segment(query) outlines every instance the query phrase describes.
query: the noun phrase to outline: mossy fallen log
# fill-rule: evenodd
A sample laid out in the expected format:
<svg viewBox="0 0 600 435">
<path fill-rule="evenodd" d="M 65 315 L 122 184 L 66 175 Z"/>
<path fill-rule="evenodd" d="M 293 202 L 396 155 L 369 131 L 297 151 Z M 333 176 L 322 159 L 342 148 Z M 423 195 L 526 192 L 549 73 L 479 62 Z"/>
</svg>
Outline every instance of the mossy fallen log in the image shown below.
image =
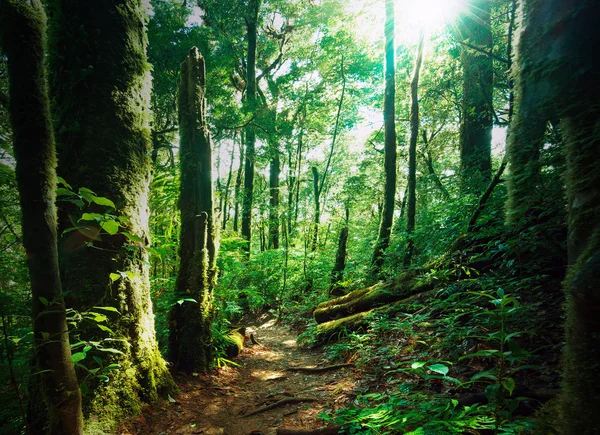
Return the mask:
<svg viewBox="0 0 600 435">
<path fill-rule="evenodd" d="M 434 287 L 431 280 L 421 279 L 414 272 L 404 274 L 393 281 L 377 284 L 371 287 L 354 291 L 342 297 L 336 298 L 318 305 L 313 314 L 315 321 L 320 324 L 340 319 L 356 314 L 368 311 L 378 307 L 402 300 L 410 296 L 430 290 Z"/>
<path fill-rule="evenodd" d="M 226 350 L 226 354 L 228 358 L 234 358 L 238 356 L 244 348 L 245 334 L 245 328 L 241 327 L 243 328 L 238 328 L 231 331 L 224 337 L 228 343 Z"/>
<path fill-rule="evenodd" d="M 374 314 L 383 314 L 392 315 L 401 312 L 408 312 L 407 306 L 419 299 L 426 299 L 432 296 L 438 290 L 430 289 L 428 291 L 424 291 L 395 302 L 378 307 L 370 310 L 357 313 L 338 319 L 319 324 L 313 337 L 314 343 L 316 346 L 337 341 L 345 337 L 348 333 L 357 331 L 369 327 L 370 316 Z"/>
</svg>

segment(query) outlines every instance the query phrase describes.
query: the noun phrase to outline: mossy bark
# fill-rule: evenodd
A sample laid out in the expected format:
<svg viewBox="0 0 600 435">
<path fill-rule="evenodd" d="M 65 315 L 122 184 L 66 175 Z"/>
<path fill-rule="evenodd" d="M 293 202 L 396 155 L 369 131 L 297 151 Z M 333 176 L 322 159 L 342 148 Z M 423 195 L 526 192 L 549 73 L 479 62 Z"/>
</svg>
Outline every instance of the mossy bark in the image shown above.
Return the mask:
<svg viewBox="0 0 600 435">
<path fill-rule="evenodd" d="M 567 319 L 566 324 L 566 345 L 564 359 L 564 383 L 562 399 L 562 433 L 590 435 L 600 433 L 600 393 L 597 386 L 600 381 L 600 272 L 600 170 L 598 163 L 600 148 L 600 59 L 593 54 L 600 43 L 600 34 L 595 30 L 596 20 L 600 13 L 600 3 L 590 0 L 570 4 L 557 0 L 527 0 L 522 3 L 520 13 L 520 33 L 515 64 L 515 83 L 516 99 L 514 121 L 509 137 L 509 154 L 512 172 L 509 187 L 509 204 L 512 221 L 534 214 L 538 199 L 544 194 L 543 187 L 539 182 L 539 165 L 537 159 L 547 121 L 562 118 L 567 157 L 568 247 L 570 270 L 565 282 Z"/>
<path fill-rule="evenodd" d="M 110 430 L 122 415 L 139 412 L 143 402 L 156 402 L 162 392 L 171 391 L 176 387 L 159 352 L 155 336 L 147 263 L 148 225 L 148 195 L 151 172 L 150 152 L 151 144 L 149 123 L 150 69 L 146 57 L 145 11 L 141 0 L 124 1 L 104 0 L 91 7 L 88 3 L 75 0 L 52 0 L 47 3 L 52 19 L 50 46 L 51 87 L 55 112 L 59 160 L 58 173 L 73 186 L 85 187 L 114 202 L 122 219 L 120 229 L 142 240 L 133 245 L 120 233 L 112 236 L 101 232 L 92 241 L 81 231 L 64 232 L 59 243 L 63 289 L 68 292 L 67 304 L 78 311 L 92 310 L 96 306 L 109 306 L 117 308 L 120 314 L 112 319 L 110 326 L 114 333 L 110 336 L 93 325 L 82 330 L 80 338 L 87 341 L 111 338 L 109 346 L 123 352 L 119 354 L 99 353 L 105 362 L 118 363 L 121 368 L 112 372 L 110 382 L 92 385 L 93 391 L 84 398 L 84 413 L 90 423 L 89 430 Z M 60 230 L 71 229 L 82 211 L 64 206 L 59 214 Z M 128 272 L 128 277 L 112 281 L 110 273 Z M 101 206 L 95 206 L 90 211 L 105 211 Z"/>
<path fill-rule="evenodd" d="M 460 146 L 461 188 L 464 191 L 479 191 L 488 183 L 491 177 L 491 150 L 493 119 L 492 107 L 493 85 L 493 71 L 492 56 L 485 53 L 492 53 L 493 47 L 490 16 L 492 0 L 470 0 L 465 8 L 466 11 L 461 18 L 459 27 L 460 35 L 470 46 L 475 46 L 477 50 L 464 45 L 461 54 L 461 60 L 463 71 L 463 96 L 461 113 Z"/>
<path fill-rule="evenodd" d="M 9 107 L 14 138 L 14 148 L 16 163 L 16 175 L 22 211 L 23 242 L 26 252 L 32 291 L 34 344 L 30 390 L 31 394 L 28 417 L 28 431 L 32 433 L 79 435 L 83 430 L 81 396 L 72 359 L 59 268 L 56 230 L 57 222 L 55 205 L 56 171 L 56 157 L 44 62 L 45 56 L 46 17 L 41 1 L 21 2 L 6 0 L 0 3 L 0 42 L 8 57 L 10 103 Z"/>
<path fill-rule="evenodd" d="M 396 150 L 397 146 L 395 123 L 395 74 L 394 17 L 394 0 L 386 0 L 385 5 L 386 17 L 384 29 L 385 37 L 385 83 L 384 106 L 384 148 L 385 152 L 384 161 L 385 178 L 383 207 L 378 236 L 371 261 L 371 271 L 373 275 L 378 275 L 381 271 L 384 259 L 384 254 L 389 245 L 393 222 L 396 188 L 397 154 Z"/>
<path fill-rule="evenodd" d="M 279 212 L 280 196 L 280 192 L 279 179 L 281 170 L 279 150 L 277 144 L 272 144 L 270 147 L 271 158 L 270 163 L 269 186 L 270 197 L 269 200 L 269 228 L 268 247 L 271 249 L 279 249 L 279 242 L 280 236 L 279 232 L 280 224 Z"/>
<path fill-rule="evenodd" d="M 346 214 L 346 218 L 338 239 L 338 248 L 336 252 L 336 257 L 334 266 L 331 274 L 330 295 L 335 296 L 342 296 L 344 293 L 344 289 L 339 283 L 343 280 L 343 276 L 346 265 L 347 248 L 347 244 L 349 232 L 348 224 L 349 220 L 349 209 L 347 206 L 345 210 Z"/>
<path fill-rule="evenodd" d="M 344 296 L 330 300 L 318 305 L 313 314 L 317 323 L 322 323 L 370 310 L 379 306 L 391 303 L 405 298 L 411 295 L 420 293 L 432 289 L 432 284 L 424 280 L 419 280 L 415 273 L 405 273 L 395 280 L 384 284 L 377 284 L 371 287 L 364 289 L 356 290 Z"/>
<path fill-rule="evenodd" d="M 170 319 L 170 333 L 169 358 L 179 370 L 208 372 L 212 362 L 211 326 L 214 314 L 212 290 L 216 279 L 216 251 L 213 209 L 211 144 L 206 121 L 205 82 L 205 62 L 195 46 L 182 65 L 178 99 L 179 115 L 181 180 L 179 204 L 181 215 L 180 250 L 180 265 L 176 283 L 176 298 L 183 302 L 174 305 Z"/>
</svg>

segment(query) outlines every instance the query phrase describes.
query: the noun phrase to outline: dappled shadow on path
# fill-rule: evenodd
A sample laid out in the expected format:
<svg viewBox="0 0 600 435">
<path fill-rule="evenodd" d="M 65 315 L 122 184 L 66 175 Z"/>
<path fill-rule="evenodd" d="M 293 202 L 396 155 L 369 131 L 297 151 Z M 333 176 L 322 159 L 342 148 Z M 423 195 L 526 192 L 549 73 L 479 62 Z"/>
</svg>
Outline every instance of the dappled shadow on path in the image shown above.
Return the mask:
<svg viewBox="0 0 600 435">
<path fill-rule="evenodd" d="M 176 434 L 271 435 L 276 434 L 278 428 L 310 429 L 323 426 L 324 422 L 317 417 L 321 411 L 339 408 L 347 399 L 346 394 L 353 390 L 355 383 L 355 373 L 349 368 L 320 373 L 299 373 L 286 370 L 295 367 L 315 367 L 324 365 L 323 353 L 298 348 L 294 334 L 274 320 L 263 316 L 247 326 L 247 330 L 252 332 L 260 344 L 245 348 L 236 362 L 238 367 L 229 365 L 215 370 L 207 375 L 195 374 L 188 376 L 178 375 L 177 380 L 180 387 L 180 394 L 159 406 L 145 409 L 139 417 L 123 424 L 119 434 Z M 292 399 L 290 403 L 262 411 L 261 409 L 284 399 Z M 298 402 L 299 398 L 312 400 Z"/>
</svg>

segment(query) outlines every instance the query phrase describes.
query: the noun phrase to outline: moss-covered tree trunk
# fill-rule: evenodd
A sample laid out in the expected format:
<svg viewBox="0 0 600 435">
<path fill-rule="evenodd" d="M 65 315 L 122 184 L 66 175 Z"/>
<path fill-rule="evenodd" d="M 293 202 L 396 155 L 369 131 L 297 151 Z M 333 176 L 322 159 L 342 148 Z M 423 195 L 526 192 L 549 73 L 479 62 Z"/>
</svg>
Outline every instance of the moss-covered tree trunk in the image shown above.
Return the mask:
<svg viewBox="0 0 600 435">
<path fill-rule="evenodd" d="M 423 31 L 421 31 L 417 48 L 417 54 L 413 76 L 411 83 L 411 103 L 410 126 L 409 158 L 408 165 L 407 205 L 407 223 L 406 230 L 408 235 L 408 239 L 404 259 L 404 266 L 409 266 L 412 260 L 414 245 L 413 233 L 415 228 L 416 216 L 416 154 L 419 126 L 419 112 L 418 89 L 420 73 L 422 63 L 424 38 Z"/>
<path fill-rule="evenodd" d="M 466 191 L 481 190 L 491 179 L 491 148 L 493 119 L 492 106 L 493 84 L 493 67 L 491 55 L 485 53 L 492 53 L 493 45 L 490 16 L 492 0 L 469 0 L 465 8 L 466 12 L 462 15 L 459 27 L 460 37 L 464 40 L 461 55 L 461 60 L 463 71 L 463 95 L 461 115 L 460 146 L 461 190 Z"/>
<path fill-rule="evenodd" d="M 562 433 L 569 435 L 590 435 L 600 433 L 600 391 L 597 386 L 600 382 L 600 200 L 600 169 L 598 163 L 600 148 L 600 59 L 594 52 L 600 44 L 600 34 L 595 28 L 597 18 L 600 14 L 600 2 L 586 0 L 571 5 L 559 0 L 527 0 L 522 3 L 520 13 L 521 23 L 515 62 L 515 111 L 508 142 L 511 173 L 509 188 L 509 213 L 512 221 L 534 214 L 543 188 L 539 183 L 539 166 L 538 157 L 547 121 L 559 118 L 564 129 L 567 161 L 568 236 L 569 271 L 565 284 L 567 305 L 566 340 L 562 402 Z"/>
<path fill-rule="evenodd" d="M 150 69 L 146 56 L 145 11 L 141 0 L 104 0 L 92 5 L 76 0 L 52 0 L 47 3 L 52 17 L 50 62 L 51 68 L 51 88 L 56 118 L 57 145 L 59 154 L 58 173 L 73 186 L 87 188 L 115 202 L 120 221 L 119 232 L 113 235 L 101 230 L 96 223 L 86 221 L 86 229 L 64 233 L 59 243 L 63 288 L 68 294 L 67 304 L 79 311 L 94 310 L 94 306 L 111 306 L 120 312 L 112 316 L 109 326 L 115 333 L 102 332 L 95 324 L 82 328 L 80 338 L 87 341 L 111 338 L 102 346 L 118 350 L 122 353 L 89 351 L 103 360 L 103 364 L 115 363 L 121 366 L 110 374 L 110 381 L 90 384 L 92 391 L 84 397 L 84 413 L 90 425 L 99 426 L 98 430 L 109 431 L 117 419 L 128 413 L 138 413 L 143 402 L 157 402 L 160 393 L 174 389 L 174 383 L 160 354 L 155 337 L 148 271 L 148 194 L 151 175 L 150 103 Z M 61 232 L 78 224 L 81 209 L 64 206 L 58 215 Z M 101 205 L 92 205 L 86 211 L 103 212 L 108 210 Z M 83 363 L 89 368 L 98 368 L 91 358 Z"/>
<path fill-rule="evenodd" d="M 174 305 L 170 320 L 170 332 L 169 357 L 178 369 L 186 371 L 208 371 L 212 362 L 211 325 L 213 317 L 213 298 L 212 291 L 216 277 L 216 254 L 213 209 L 211 144 L 206 121 L 205 84 L 205 63 L 197 48 L 193 47 L 182 66 L 178 97 L 179 118 L 181 179 L 179 205 L 181 213 L 180 248 L 180 265 L 176 283 L 176 297 L 179 302 Z"/>
<path fill-rule="evenodd" d="M 269 180 L 269 222 L 268 247 L 274 249 L 279 249 L 279 229 L 280 225 L 279 210 L 280 194 L 279 180 L 281 169 L 279 151 L 277 144 L 272 144 L 270 148 L 271 154 Z"/>
<path fill-rule="evenodd" d="M 244 185 L 242 199 L 241 234 L 246 241 L 244 248 L 249 256 L 251 249 L 252 217 L 252 212 L 254 185 L 255 143 L 256 139 L 255 126 L 250 123 L 245 127 L 246 145 L 246 151 L 244 175 Z M 256 92 L 256 60 L 258 13 L 260 4 L 260 0 L 249 0 L 246 17 L 247 37 L 247 50 L 246 69 L 247 73 L 246 82 L 246 101 L 247 109 L 251 115 L 257 109 Z"/>
<path fill-rule="evenodd" d="M 238 171 L 236 175 L 236 179 L 234 189 L 234 200 L 235 202 L 234 206 L 233 227 L 233 231 L 237 233 L 239 230 L 239 222 L 240 200 L 240 194 L 242 185 L 243 173 L 243 168 L 245 160 L 245 136 L 242 131 L 240 139 L 240 149 L 239 166 Z"/>
<path fill-rule="evenodd" d="M 313 166 L 311 169 L 313 176 L 313 188 L 314 210 L 313 226 L 311 244 L 311 251 L 315 252 L 318 246 L 318 241 L 320 218 L 320 195 L 321 191 L 319 187 L 319 175 L 317 167 Z"/>
<path fill-rule="evenodd" d="M 331 296 L 341 296 L 345 293 L 343 287 L 339 284 L 343 279 L 343 274 L 346 266 L 347 246 L 349 231 L 349 215 L 350 211 L 348 206 L 346 204 L 345 213 L 345 220 L 338 239 L 338 248 L 336 252 L 335 262 L 331 276 L 331 282 L 329 291 Z"/>
<path fill-rule="evenodd" d="M 14 138 L 14 148 L 16 163 L 16 175 L 22 212 L 23 242 L 26 252 L 31 285 L 34 340 L 32 375 L 30 379 L 30 402 L 27 427 L 30 433 L 63 434 L 82 434 L 83 426 L 80 392 L 72 359 L 58 261 L 55 197 L 56 181 L 56 157 L 44 63 L 45 58 L 46 17 L 41 1 L 22 2 L 11 0 L 2 0 L 0 4 L 0 44 L 8 57 L 10 103 L 9 107 Z"/>
<path fill-rule="evenodd" d="M 385 0 L 386 17 L 384 29 L 385 37 L 385 83 L 384 106 L 384 148 L 385 152 L 384 163 L 385 178 L 384 199 L 379 232 L 371 262 L 372 274 L 377 275 L 383 266 L 384 254 L 389 244 L 393 222 L 396 188 L 396 160 L 397 156 L 396 149 L 395 112 L 395 74 L 394 17 L 394 0 Z"/>
</svg>

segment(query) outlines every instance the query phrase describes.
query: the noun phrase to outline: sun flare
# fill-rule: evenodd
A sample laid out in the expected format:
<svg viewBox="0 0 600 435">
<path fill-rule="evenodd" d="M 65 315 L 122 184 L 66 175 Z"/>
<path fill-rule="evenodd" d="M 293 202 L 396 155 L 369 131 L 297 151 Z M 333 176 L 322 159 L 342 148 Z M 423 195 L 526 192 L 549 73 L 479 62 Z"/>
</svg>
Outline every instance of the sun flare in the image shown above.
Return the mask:
<svg viewBox="0 0 600 435">
<path fill-rule="evenodd" d="M 465 0 L 400 0 L 397 4 L 397 13 L 406 15 L 406 21 L 410 22 L 420 27 L 430 30 L 437 28 L 453 21 L 464 6 Z"/>
</svg>

